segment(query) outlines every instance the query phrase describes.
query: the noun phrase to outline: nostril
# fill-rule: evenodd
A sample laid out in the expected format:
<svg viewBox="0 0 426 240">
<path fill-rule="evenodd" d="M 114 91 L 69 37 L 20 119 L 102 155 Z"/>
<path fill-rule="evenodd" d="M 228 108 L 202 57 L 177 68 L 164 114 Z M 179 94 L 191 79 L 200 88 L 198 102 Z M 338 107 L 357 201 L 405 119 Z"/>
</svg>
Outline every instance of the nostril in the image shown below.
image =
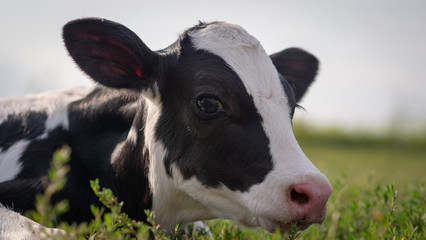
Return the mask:
<svg viewBox="0 0 426 240">
<path fill-rule="evenodd" d="M 309 202 L 309 198 L 307 194 L 298 192 L 293 188 L 291 191 L 290 196 L 291 194 L 291 201 L 292 201 L 301 205 L 303 205 Z"/>
<path fill-rule="evenodd" d="M 287 188 L 286 195 L 286 200 L 289 207 L 289 212 L 293 221 L 295 222 L 312 224 L 310 223 L 321 223 L 324 219 L 326 215 L 326 204 L 332 190 L 330 184 L 326 181 L 322 181 L 314 179 L 308 182 L 291 185 Z"/>
</svg>

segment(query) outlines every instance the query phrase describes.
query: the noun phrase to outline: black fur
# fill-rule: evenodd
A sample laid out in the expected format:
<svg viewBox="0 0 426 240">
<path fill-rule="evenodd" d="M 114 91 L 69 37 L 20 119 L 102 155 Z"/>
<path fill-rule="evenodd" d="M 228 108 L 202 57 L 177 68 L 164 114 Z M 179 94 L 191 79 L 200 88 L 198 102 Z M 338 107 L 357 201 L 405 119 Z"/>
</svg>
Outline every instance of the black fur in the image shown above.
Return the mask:
<svg viewBox="0 0 426 240">
<path fill-rule="evenodd" d="M 0 123 L 0 146 L 3 151 L 9 150 L 7 149 L 18 141 L 24 139 L 31 140 L 35 138 L 43 133 L 45 129 L 45 125 L 44 124 L 47 119 L 47 114 L 42 112 L 36 112 L 31 111 L 23 113 L 13 114 L 8 115 L 4 122 Z"/>
<path fill-rule="evenodd" d="M 66 143 L 72 150 L 69 173 L 67 174 L 68 182 L 63 190 L 53 197 L 56 201 L 67 197 L 71 207 L 70 211 L 61 217 L 62 220 L 75 221 L 86 221 L 92 218 L 89 205 L 98 203 L 89 185 L 89 180 L 99 178 L 101 185 L 112 189 L 119 199 L 125 201 L 124 210 L 128 210 L 129 215 L 136 219 L 144 219 L 143 209 L 150 208 L 151 204 L 147 181 L 144 174 L 140 174 L 139 169 L 131 165 L 142 164 L 143 157 L 140 151 L 135 151 L 135 146 L 131 146 L 124 141 L 135 118 L 136 109 L 144 104 L 138 101 L 138 97 L 127 94 L 123 96 L 115 91 L 111 91 L 105 88 L 98 88 L 81 100 L 69 104 L 69 132 L 60 127 L 49 132 L 46 139 L 34 139 L 43 133 L 46 117 L 31 121 L 31 127 L 23 125 L 27 128 L 39 127 L 39 131 L 20 131 L 27 133 L 21 136 L 33 138 L 21 158 L 23 168 L 16 180 L 0 183 L 0 202 L 19 211 L 24 211 L 34 207 L 34 195 L 43 191 L 39 178 L 46 174 L 53 152 Z M 13 119 L 17 121 L 6 121 L 1 126 L 10 131 L 4 133 L 23 128 L 14 127 L 17 122 L 28 122 L 29 116 L 24 113 L 21 118 L 8 116 L 8 120 Z M 112 153 L 120 142 L 124 142 L 121 148 L 118 161 L 111 159 Z M 132 185 L 138 185 L 140 190 L 133 195 L 134 191 L 130 191 L 127 176 L 132 180 Z M 40 112 L 37 116 L 47 116 Z M 116 161 L 115 167 L 110 163 Z M 135 211 L 139 206 L 141 210 Z M 10 146 L 9 142 L 4 146 Z"/>
<path fill-rule="evenodd" d="M 294 89 L 295 93 L 296 101 L 300 101 L 317 75 L 319 62 L 317 58 L 308 52 L 298 48 L 289 48 L 274 54 L 270 56 L 279 73 L 291 84 Z"/>
</svg>

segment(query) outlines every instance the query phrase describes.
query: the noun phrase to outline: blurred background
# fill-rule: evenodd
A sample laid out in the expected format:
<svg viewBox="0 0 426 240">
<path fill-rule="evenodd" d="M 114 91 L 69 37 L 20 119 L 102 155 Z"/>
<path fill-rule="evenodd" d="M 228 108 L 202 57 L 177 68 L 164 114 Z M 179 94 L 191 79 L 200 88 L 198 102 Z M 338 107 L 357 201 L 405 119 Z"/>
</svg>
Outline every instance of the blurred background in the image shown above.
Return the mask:
<svg viewBox="0 0 426 240">
<path fill-rule="evenodd" d="M 353 175 L 361 181 L 367 181 L 367 176 L 378 173 L 387 180 L 399 175 L 399 179 L 406 177 L 408 181 L 426 183 L 426 158 L 424 140 L 426 124 L 426 1 L 418 0 L 408 1 L 381 0 L 375 1 L 361 0 L 348 2 L 336 1 L 284 1 L 280 0 L 262 1 L 241 0 L 235 1 L 198 1 L 192 0 L 170 1 L 89 1 L 77 0 L 65 2 L 52 1 L 12 1 L 2 2 L 0 10 L 0 98 L 93 84 L 90 80 L 79 71 L 66 52 L 61 39 L 61 28 L 68 21 L 83 17 L 102 17 L 122 23 L 137 33 L 152 50 L 162 49 L 175 41 L 180 32 L 200 21 L 227 21 L 241 25 L 260 41 L 267 52 L 271 54 L 288 47 L 301 47 L 317 56 L 321 61 L 319 76 L 301 103 L 305 110 L 298 110 L 296 116 L 296 134 L 307 155 L 323 169 L 332 175 L 342 171 L 345 175 Z M 362 170 L 354 172 L 355 166 Z M 369 149 L 375 152 L 368 155 Z"/>
</svg>

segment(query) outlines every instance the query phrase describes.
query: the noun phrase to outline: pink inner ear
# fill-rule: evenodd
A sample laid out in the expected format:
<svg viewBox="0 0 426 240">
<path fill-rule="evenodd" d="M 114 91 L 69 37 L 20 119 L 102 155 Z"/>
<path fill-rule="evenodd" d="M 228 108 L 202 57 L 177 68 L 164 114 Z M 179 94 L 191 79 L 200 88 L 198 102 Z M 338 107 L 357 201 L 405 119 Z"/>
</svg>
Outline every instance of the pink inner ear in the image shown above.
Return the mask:
<svg viewBox="0 0 426 240">
<path fill-rule="evenodd" d="M 99 65 L 100 69 L 107 73 L 112 73 L 123 76 L 126 75 L 128 75 L 129 74 L 125 71 L 119 66 L 111 64 L 105 64 L 103 65 Z"/>
<path fill-rule="evenodd" d="M 132 66 L 134 71 L 136 75 L 140 77 L 142 80 L 143 78 L 143 74 L 139 66 Z"/>
<path fill-rule="evenodd" d="M 99 35 L 93 34 L 87 31 L 79 31 L 77 32 L 79 37 L 79 38 L 84 39 L 88 39 L 99 42 L 100 40 L 101 42 L 101 36 Z"/>
<path fill-rule="evenodd" d="M 110 61 L 115 64 L 110 65 L 110 70 L 116 74 L 121 75 L 125 75 L 130 74 L 123 69 L 131 69 L 139 78 L 143 79 L 144 75 L 143 70 L 143 65 L 139 58 L 135 55 L 135 51 L 130 47 L 118 40 L 109 38 L 110 37 L 101 33 L 83 31 L 79 32 L 79 36 L 83 39 L 88 40 L 89 44 L 85 46 L 89 46 L 92 44 L 93 48 L 89 49 L 93 54 L 101 57 L 106 60 Z M 116 64 L 118 64 L 125 68 L 117 67 L 111 67 Z"/>
</svg>

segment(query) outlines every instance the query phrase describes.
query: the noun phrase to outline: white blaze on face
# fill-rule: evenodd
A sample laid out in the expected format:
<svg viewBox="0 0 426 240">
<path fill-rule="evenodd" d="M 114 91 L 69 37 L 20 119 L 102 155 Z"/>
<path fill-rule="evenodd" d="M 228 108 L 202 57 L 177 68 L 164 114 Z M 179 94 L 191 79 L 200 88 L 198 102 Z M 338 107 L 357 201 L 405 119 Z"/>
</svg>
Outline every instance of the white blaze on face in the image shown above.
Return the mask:
<svg viewBox="0 0 426 240">
<path fill-rule="evenodd" d="M 287 214 L 289 210 L 287 206 L 285 192 L 291 185 L 317 179 L 327 181 L 324 175 L 309 161 L 300 148 L 294 136 L 290 116 L 290 108 L 277 71 L 271 60 L 258 41 L 239 26 L 225 23 L 219 23 L 210 25 L 203 29 L 190 33 L 194 48 L 210 52 L 222 58 L 238 75 L 242 81 L 248 93 L 253 99 L 256 108 L 263 120 L 262 125 L 270 143 L 269 147 L 274 167 L 272 171 L 268 174 L 263 182 L 254 186 L 246 193 L 242 193 L 243 200 L 247 206 L 258 218 L 258 223 L 267 228 L 273 228 L 271 220 L 283 222 L 288 220 Z"/>
</svg>

